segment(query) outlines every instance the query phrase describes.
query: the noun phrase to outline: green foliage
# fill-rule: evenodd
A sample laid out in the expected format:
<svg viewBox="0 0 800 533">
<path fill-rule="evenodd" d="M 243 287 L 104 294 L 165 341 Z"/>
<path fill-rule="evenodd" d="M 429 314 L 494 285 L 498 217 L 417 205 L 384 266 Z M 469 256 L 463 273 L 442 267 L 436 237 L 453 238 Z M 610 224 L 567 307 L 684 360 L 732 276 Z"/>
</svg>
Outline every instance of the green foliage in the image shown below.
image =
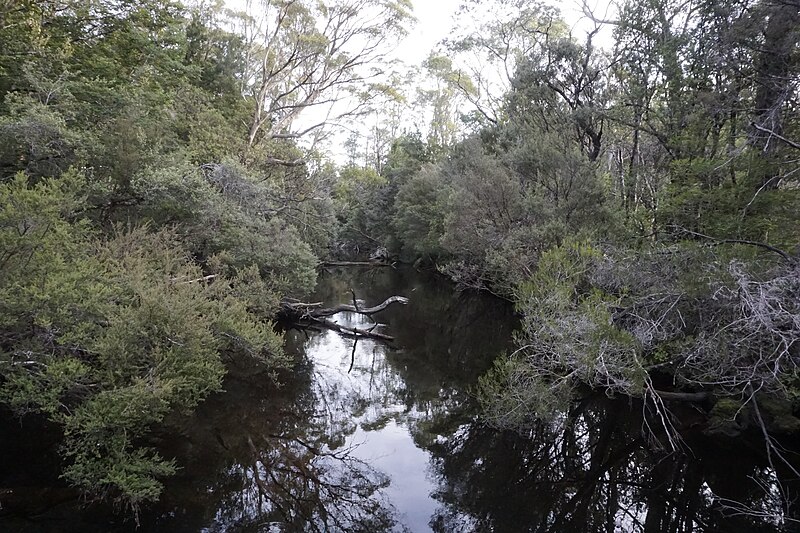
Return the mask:
<svg viewBox="0 0 800 533">
<path fill-rule="evenodd" d="M 590 34 L 584 44 L 571 37 L 554 9 L 512 1 L 492 4 L 488 23 L 479 22 L 478 31 L 448 42 L 452 53 L 465 53 L 458 72 L 450 59 L 431 55 L 425 65 L 443 83 L 428 95 L 435 108 L 432 143 L 450 144 L 442 161 L 405 176 L 392 200 L 395 233 L 406 253 L 430 257 L 461 286 L 488 289 L 515 301 L 524 318 L 518 353 L 501 361 L 482 383 L 482 397 L 492 422 L 518 428 L 533 412 L 547 417 L 578 384 L 653 398 L 652 370 L 673 374 L 673 386 L 712 389 L 719 394 L 752 395 L 754 390 L 785 400 L 796 393 L 794 322 L 800 219 L 797 170 L 798 100 L 790 82 L 800 67 L 797 44 L 800 15 L 797 6 L 764 2 L 697 3 L 689 12 L 684 4 L 665 2 L 622 2 L 614 51 L 599 54 Z M 479 132 L 461 142 L 445 143 L 450 88 L 464 81 L 460 88 L 481 115 Z M 482 64 L 470 70 L 468 55 L 480 56 L 501 69 L 513 65 L 509 89 L 500 101 L 487 98 L 470 83 L 481 79 Z M 463 15 L 477 11 L 477 4 L 464 6 Z"/>
<path fill-rule="evenodd" d="M 515 126 L 509 125 L 501 131 L 502 136 L 513 136 L 517 141 L 495 139 L 489 145 L 477 138 L 469 139 L 455 146 L 449 160 L 424 168 L 399 188 L 394 204 L 396 234 L 407 252 L 421 256 L 431 256 L 443 260 L 443 270 L 462 286 L 490 289 L 506 297 L 512 297 L 518 285 L 531 275 L 541 253 L 571 235 L 594 232 L 601 235 L 609 231 L 608 217 L 604 208 L 602 188 L 591 165 L 561 136 L 544 134 L 516 135 Z"/>
<path fill-rule="evenodd" d="M 371 168 L 360 168 L 354 165 L 348 165 L 339 171 L 339 176 L 333 191 L 334 198 L 339 204 L 339 210 L 344 213 L 358 208 L 361 199 L 368 195 L 370 190 L 375 189 L 387 184 L 387 180 L 381 176 Z"/>
<path fill-rule="evenodd" d="M 641 393 L 643 382 L 643 371 L 641 359 L 642 347 L 637 339 L 627 331 L 619 327 L 613 320 L 613 310 L 620 305 L 620 299 L 593 286 L 590 278 L 602 254 L 586 243 L 570 243 L 545 252 L 540 259 L 536 273 L 521 287 L 517 306 L 524 316 L 520 340 L 527 348 L 523 352 L 532 365 L 551 381 L 557 379 L 565 371 L 573 385 L 585 383 L 629 394 Z"/>
<path fill-rule="evenodd" d="M 395 202 L 395 213 L 394 225 L 399 239 L 403 242 L 406 249 L 421 256 L 437 256 L 441 251 L 440 240 L 444 232 L 445 205 L 448 199 L 448 192 L 438 166 L 429 166 L 424 168 L 412 178 L 399 190 Z"/>
<path fill-rule="evenodd" d="M 523 360 L 517 357 L 500 356 L 495 362 L 493 368 L 479 379 L 477 395 L 483 409 L 483 416 L 491 424 L 497 427 L 512 429 L 522 432 L 537 421 L 551 419 L 567 408 L 572 398 L 572 390 L 568 383 L 562 381 L 553 383 L 545 380 Z"/>
<path fill-rule="evenodd" d="M 15 95 L 7 98 L 8 114 L 0 118 L 0 179 L 6 179 L 18 172 L 23 171 L 32 177 L 59 176 L 77 161 L 77 136 L 68 130 L 64 117 L 51 107 L 42 104 L 33 98 Z"/>
<path fill-rule="evenodd" d="M 306 294 L 316 282 L 317 255 L 326 251 L 335 232 L 335 208 L 356 210 L 366 227 L 382 226 L 389 235 L 391 213 L 364 199 L 388 186 L 377 175 L 341 179 L 335 206 L 331 165 L 300 147 L 290 133 L 298 96 L 308 88 L 311 97 L 296 109 L 325 98 L 332 87 L 355 94 L 362 77 L 354 75 L 345 88 L 339 75 L 375 56 L 370 51 L 354 62 L 347 49 L 333 46 L 318 21 L 330 19 L 329 31 L 378 44 L 390 33 L 401 34 L 409 15 L 409 2 L 367 2 L 381 12 L 367 29 L 356 26 L 348 5 L 285 1 L 280 34 L 265 47 L 251 16 L 229 12 L 220 1 L 187 8 L 173 0 L 66 0 L 46 1 L 0 2 L 0 400 L 20 415 L 42 415 L 63 427 L 64 478 L 91 496 L 116 498 L 135 508 L 158 497 L 162 480 L 179 466 L 160 455 L 153 438 L 175 413 L 188 412 L 221 386 L 227 362 L 243 357 L 256 358 L 267 372 L 288 364 L 271 320 L 284 296 Z M 299 59 L 288 70 L 281 66 L 284 53 Z M 282 95 L 294 81 L 302 87 Z"/>
<path fill-rule="evenodd" d="M 766 240 L 777 246 L 790 248 L 800 240 L 800 203 L 800 193 L 794 188 L 778 189 L 771 187 L 761 188 L 756 177 L 763 174 L 755 168 L 760 162 L 751 157 L 747 171 L 741 173 L 736 183 L 725 180 L 720 169 L 725 167 L 725 162 L 705 159 L 673 161 L 670 171 L 671 181 L 665 190 L 660 215 L 664 227 L 686 229 L 712 236 L 724 236 L 755 241 Z"/>
<path fill-rule="evenodd" d="M 124 495 L 126 505 L 136 513 L 142 504 L 158 500 L 164 486 L 158 480 L 173 475 L 177 471 L 174 462 L 163 459 L 153 449 L 133 448 L 124 433 L 111 435 L 105 434 L 98 435 L 102 445 L 94 453 L 90 447 L 94 442 L 83 437 L 76 446 L 68 439 L 65 449 L 65 455 L 73 461 L 65 468 L 64 477 L 71 483 L 92 494 L 106 494 L 111 486 Z M 125 398 L 116 398 L 119 402 Z"/>
<path fill-rule="evenodd" d="M 174 166 L 141 172 L 132 183 L 133 194 L 142 199 L 138 214 L 142 219 L 159 225 L 174 224 L 185 236 L 183 240 L 196 257 L 205 259 L 220 253 L 219 259 L 235 271 L 256 265 L 265 280 L 279 294 L 302 294 L 309 291 L 315 283 L 317 261 L 308 244 L 301 238 L 297 229 L 278 216 L 266 217 L 270 210 L 275 211 L 272 187 L 247 177 L 243 170 L 231 165 L 209 165 L 202 169 L 187 163 L 181 163 Z"/>
<path fill-rule="evenodd" d="M 337 237 L 338 240 L 346 242 L 352 247 L 359 249 L 370 250 L 376 248 L 387 234 L 385 228 L 380 228 L 387 215 L 385 209 L 384 194 L 388 185 L 388 181 L 371 168 L 362 168 L 352 164 L 346 166 L 339 171 L 332 193 L 334 205 L 338 220 L 342 223 L 342 227 Z"/>
<path fill-rule="evenodd" d="M 182 247 L 175 233 L 165 230 L 153 232 L 145 228 L 118 231 L 111 239 L 98 239 L 76 212 L 83 183 L 73 172 L 59 180 L 45 179 L 33 186 L 22 173 L 0 187 L 0 199 L 7 208 L 0 213 L 0 243 L 3 251 L 0 281 L 0 323 L 2 327 L 0 366 L 0 399 L 19 412 L 39 412 L 65 426 L 64 452 L 70 463 L 63 475 L 72 483 L 95 495 L 110 494 L 134 507 L 156 498 L 160 491 L 159 478 L 174 471 L 174 465 L 140 444 L 151 427 L 162 422 L 167 412 L 188 410 L 220 387 L 224 370 L 222 355 L 250 354 L 274 369 L 282 364 L 281 340 L 260 312 L 274 309 L 276 298 L 256 270 L 243 270 L 230 279 L 223 275 L 208 278 Z"/>
<path fill-rule="evenodd" d="M 245 149 L 244 136 L 241 125 L 246 119 L 249 108 L 240 98 L 231 102 L 224 101 L 200 88 L 187 86 L 177 91 L 169 113 L 176 114 L 175 129 L 185 152 L 192 162 L 198 164 L 224 161 L 232 155 L 243 153 Z"/>
<path fill-rule="evenodd" d="M 517 428 L 526 424 L 527 416 L 549 416 L 546 406 L 575 386 L 588 385 L 613 393 L 650 397 L 656 393 L 648 374 L 656 369 L 671 372 L 674 384 L 709 389 L 721 396 L 748 398 L 756 391 L 785 405 L 797 389 L 797 378 L 791 357 L 796 335 L 797 294 L 800 282 L 795 265 L 776 264 L 774 260 L 751 259 L 747 266 L 739 259 L 752 253 L 734 249 L 718 252 L 712 248 L 685 244 L 635 252 L 610 248 L 600 250 L 584 243 L 569 243 L 541 254 L 536 273 L 518 289 L 517 305 L 524 318 L 517 340 L 520 347 L 508 364 L 485 378 L 483 401 L 491 420 L 498 425 Z M 719 415 L 712 412 L 711 431 L 738 431 Z M 794 423 L 791 419 L 777 413 L 771 429 L 782 431 Z M 518 383 L 529 383 L 524 392 Z M 535 391 L 533 398 L 525 391 Z"/>
</svg>

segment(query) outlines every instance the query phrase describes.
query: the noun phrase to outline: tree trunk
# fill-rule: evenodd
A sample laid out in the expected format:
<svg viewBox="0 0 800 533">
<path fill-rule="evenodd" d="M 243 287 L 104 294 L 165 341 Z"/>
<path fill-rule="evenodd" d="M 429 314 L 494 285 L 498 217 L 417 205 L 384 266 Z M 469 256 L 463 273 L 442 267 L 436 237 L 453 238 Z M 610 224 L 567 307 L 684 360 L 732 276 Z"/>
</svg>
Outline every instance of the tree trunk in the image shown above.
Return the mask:
<svg viewBox="0 0 800 533">
<path fill-rule="evenodd" d="M 800 36 L 800 5 L 785 2 L 772 5 L 768 14 L 768 20 L 764 35 L 764 42 L 757 67 L 757 78 L 754 113 L 751 133 L 751 137 L 756 147 L 763 151 L 764 165 L 760 186 L 776 189 L 780 180 L 774 180 L 777 170 L 775 152 L 783 133 L 783 113 L 794 89 L 795 78 L 792 74 L 794 70 L 793 59 Z"/>
</svg>

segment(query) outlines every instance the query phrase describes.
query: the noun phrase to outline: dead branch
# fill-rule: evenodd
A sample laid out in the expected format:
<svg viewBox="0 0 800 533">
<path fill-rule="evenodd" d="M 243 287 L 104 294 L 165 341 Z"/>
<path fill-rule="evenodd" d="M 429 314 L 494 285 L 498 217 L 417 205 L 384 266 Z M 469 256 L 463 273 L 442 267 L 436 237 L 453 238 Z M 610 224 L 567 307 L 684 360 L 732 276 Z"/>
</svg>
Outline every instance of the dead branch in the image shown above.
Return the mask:
<svg viewBox="0 0 800 533">
<path fill-rule="evenodd" d="M 278 316 L 285 320 L 301 326 L 311 326 L 329 329 L 346 336 L 365 337 L 392 342 L 394 337 L 374 331 L 378 324 L 368 329 L 345 326 L 337 323 L 327 318 L 339 313 L 344 312 L 355 313 L 366 316 L 371 316 L 384 310 L 393 304 L 398 303 L 405 305 L 409 302 L 408 298 L 400 296 L 392 296 L 376 306 L 361 309 L 353 293 L 354 305 L 342 304 L 328 308 L 322 308 L 320 303 L 310 303 L 286 301 L 282 302 Z"/>
<path fill-rule="evenodd" d="M 409 302 L 408 298 L 400 296 L 391 296 L 382 303 L 372 307 L 359 309 L 355 306 L 347 304 L 340 304 L 331 308 L 320 308 L 318 303 L 290 302 L 283 302 L 281 306 L 281 312 L 287 316 L 295 316 L 299 318 L 314 318 L 329 317 L 341 312 L 350 312 L 370 316 L 384 310 L 394 303 L 399 303 L 405 305 Z"/>
<path fill-rule="evenodd" d="M 207 282 L 213 280 L 219 276 L 216 274 L 212 274 L 195 279 L 182 281 L 179 281 L 179 278 L 171 278 L 170 281 L 172 282 L 176 282 L 180 284 L 190 284 L 200 282 Z"/>
<path fill-rule="evenodd" d="M 771 136 L 776 138 L 781 141 L 794 148 L 800 150 L 800 143 L 795 142 L 783 136 L 772 130 L 759 125 L 755 122 L 751 122 L 751 126 L 760 132 L 765 133 Z"/>
<path fill-rule="evenodd" d="M 765 243 L 754 241 L 738 239 L 722 239 L 696 232 L 677 226 L 672 226 L 676 229 L 686 234 L 714 241 L 715 244 L 740 244 L 759 247 L 777 254 L 781 256 L 785 261 L 791 265 L 795 265 L 798 259 L 794 258 L 785 251 L 771 245 Z"/>
<path fill-rule="evenodd" d="M 337 332 L 345 336 L 357 337 L 364 337 L 391 342 L 396 339 L 392 336 L 384 334 L 374 331 L 374 325 L 371 329 L 366 329 L 344 326 L 326 318 L 311 317 L 314 322 L 326 328 Z"/>
<path fill-rule="evenodd" d="M 651 391 L 665 401 L 682 401 L 695 403 L 696 402 L 703 402 L 711 397 L 710 393 L 706 392 L 678 392 L 662 391 L 654 389 Z"/>
<path fill-rule="evenodd" d="M 370 266 L 379 267 L 392 266 L 392 264 L 388 262 L 382 261 L 325 261 L 320 263 L 320 266 Z"/>
<path fill-rule="evenodd" d="M 607 18 L 608 12 L 611 7 L 610 5 L 606 7 L 606 13 L 601 17 L 595 16 L 595 10 L 589 4 L 587 0 L 582 0 L 582 11 L 585 16 L 596 25 L 607 25 L 618 26 L 621 22 L 616 19 L 611 19 Z"/>
<path fill-rule="evenodd" d="M 281 159 L 273 157 L 269 157 L 264 160 L 268 163 L 286 167 L 297 167 L 301 166 L 306 165 L 307 161 L 303 158 L 298 158 L 293 160 L 289 160 Z"/>
</svg>

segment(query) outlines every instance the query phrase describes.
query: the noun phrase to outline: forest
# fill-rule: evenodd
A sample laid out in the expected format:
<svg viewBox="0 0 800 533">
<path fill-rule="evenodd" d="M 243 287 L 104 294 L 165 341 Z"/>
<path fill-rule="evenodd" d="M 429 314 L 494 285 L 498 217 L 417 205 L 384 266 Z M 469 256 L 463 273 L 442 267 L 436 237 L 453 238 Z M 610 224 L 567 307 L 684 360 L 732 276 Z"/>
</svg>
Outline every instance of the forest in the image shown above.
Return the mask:
<svg viewBox="0 0 800 533">
<path fill-rule="evenodd" d="M 411 0 L 254 0 L 230 6 L 221 0 L 0 0 L 0 402 L 4 415 L 44 418 L 59 429 L 63 479 L 91 499 L 109 500 L 134 513 L 160 497 L 164 482 L 182 466 L 152 438 L 222 388 L 227 368 L 244 360 L 258 368 L 259 379 L 279 383 L 292 367 L 278 323 L 283 303 L 308 298 L 324 261 L 399 262 L 445 275 L 455 291 L 484 291 L 513 304 L 520 319 L 514 347 L 481 377 L 476 391 L 486 426 L 527 435 L 541 420 L 555 420 L 588 388 L 613 396 L 639 398 L 652 415 L 651 437 L 665 448 L 680 448 L 674 405 L 702 405 L 705 424 L 731 435 L 755 431 L 772 468 L 791 467 L 782 441 L 800 433 L 800 2 L 796 0 L 620 0 L 613 16 L 582 6 L 590 30 L 575 32 L 555 7 L 525 0 L 464 1 L 459 13 L 468 28 L 443 41 L 421 65 L 403 65 L 389 52 L 415 25 Z M 329 147 L 338 143 L 345 156 L 336 158 Z"/>
</svg>

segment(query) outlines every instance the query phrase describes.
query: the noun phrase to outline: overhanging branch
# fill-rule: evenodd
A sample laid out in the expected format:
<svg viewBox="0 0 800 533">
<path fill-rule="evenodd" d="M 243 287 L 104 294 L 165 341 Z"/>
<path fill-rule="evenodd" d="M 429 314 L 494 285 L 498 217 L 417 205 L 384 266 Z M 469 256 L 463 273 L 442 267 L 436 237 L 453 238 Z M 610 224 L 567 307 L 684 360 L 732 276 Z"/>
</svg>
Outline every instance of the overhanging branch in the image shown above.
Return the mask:
<svg viewBox="0 0 800 533">
<path fill-rule="evenodd" d="M 754 122 L 751 122 L 751 126 L 762 133 L 766 133 L 773 137 L 774 137 L 792 147 L 796 149 L 800 150 L 800 143 L 795 142 L 785 137 L 770 129 L 764 127 Z"/>
</svg>

